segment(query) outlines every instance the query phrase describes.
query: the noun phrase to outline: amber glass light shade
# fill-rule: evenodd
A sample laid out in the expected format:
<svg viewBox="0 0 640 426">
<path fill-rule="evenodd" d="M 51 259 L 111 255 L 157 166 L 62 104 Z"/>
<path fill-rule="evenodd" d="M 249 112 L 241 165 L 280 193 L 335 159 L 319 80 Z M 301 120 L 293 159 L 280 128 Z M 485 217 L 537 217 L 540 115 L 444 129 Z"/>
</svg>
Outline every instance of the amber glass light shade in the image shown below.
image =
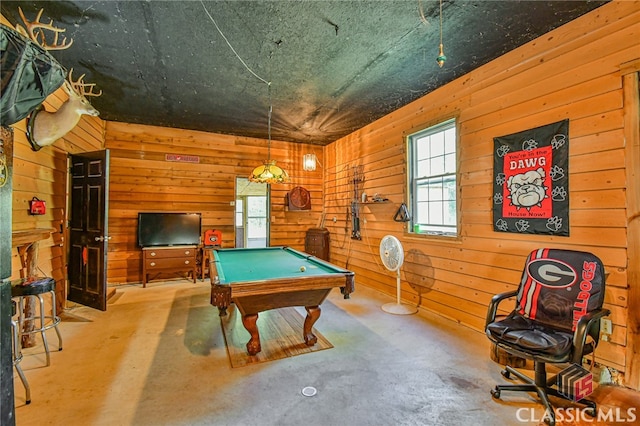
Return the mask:
<svg viewBox="0 0 640 426">
<path fill-rule="evenodd" d="M 273 184 L 274 183 L 285 183 L 289 181 L 289 177 L 286 171 L 276 165 L 275 160 L 267 160 L 262 165 L 255 168 L 249 176 L 249 180 L 253 182 Z"/>
</svg>

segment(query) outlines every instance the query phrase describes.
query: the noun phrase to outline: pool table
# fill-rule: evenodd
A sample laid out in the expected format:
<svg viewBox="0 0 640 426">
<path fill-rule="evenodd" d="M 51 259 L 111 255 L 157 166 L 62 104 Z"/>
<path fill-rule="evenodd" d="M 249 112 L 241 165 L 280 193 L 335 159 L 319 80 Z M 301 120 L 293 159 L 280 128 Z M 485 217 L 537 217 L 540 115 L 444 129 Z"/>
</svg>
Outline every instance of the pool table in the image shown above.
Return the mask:
<svg viewBox="0 0 640 426">
<path fill-rule="evenodd" d="M 220 316 L 224 316 L 229 305 L 233 301 L 241 314 L 243 325 L 252 337 L 246 345 L 248 354 L 254 355 L 261 351 L 259 332 L 257 326 L 258 313 L 265 311 L 284 307 L 304 306 L 307 313 L 304 323 L 303 336 L 305 343 L 309 346 L 315 345 L 318 339 L 312 332 L 312 327 L 319 317 L 321 312 L 320 305 L 334 287 L 339 287 L 346 300 L 354 290 L 354 273 L 300 251 L 284 246 L 279 247 L 214 249 L 210 251 L 211 304 L 218 307 Z"/>
</svg>

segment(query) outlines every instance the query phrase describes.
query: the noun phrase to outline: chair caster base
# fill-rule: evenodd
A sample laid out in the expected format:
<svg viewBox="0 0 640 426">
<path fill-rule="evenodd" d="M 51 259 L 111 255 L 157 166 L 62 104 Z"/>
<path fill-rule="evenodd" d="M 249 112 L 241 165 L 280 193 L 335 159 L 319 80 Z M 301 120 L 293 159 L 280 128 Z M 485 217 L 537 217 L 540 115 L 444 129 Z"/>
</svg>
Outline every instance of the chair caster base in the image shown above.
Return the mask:
<svg viewBox="0 0 640 426">
<path fill-rule="evenodd" d="M 499 399 L 501 395 L 501 393 L 500 389 L 496 386 L 496 388 L 492 389 L 490 392 L 493 398 L 495 399 Z"/>
</svg>

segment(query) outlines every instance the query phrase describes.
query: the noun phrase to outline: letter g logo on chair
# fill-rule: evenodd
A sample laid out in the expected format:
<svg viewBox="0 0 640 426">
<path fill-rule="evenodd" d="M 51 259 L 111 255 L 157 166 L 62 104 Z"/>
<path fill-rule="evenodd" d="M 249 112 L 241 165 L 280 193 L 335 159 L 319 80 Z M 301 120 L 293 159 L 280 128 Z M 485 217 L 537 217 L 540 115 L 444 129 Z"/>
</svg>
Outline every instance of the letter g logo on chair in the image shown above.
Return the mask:
<svg viewBox="0 0 640 426">
<path fill-rule="evenodd" d="M 578 276 L 575 270 L 569 264 L 553 259 L 534 259 L 527 266 L 527 273 L 537 282 L 544 286 L 548 287 L 565 288 L 574 284 L 577 280 Z"/>
</svg>

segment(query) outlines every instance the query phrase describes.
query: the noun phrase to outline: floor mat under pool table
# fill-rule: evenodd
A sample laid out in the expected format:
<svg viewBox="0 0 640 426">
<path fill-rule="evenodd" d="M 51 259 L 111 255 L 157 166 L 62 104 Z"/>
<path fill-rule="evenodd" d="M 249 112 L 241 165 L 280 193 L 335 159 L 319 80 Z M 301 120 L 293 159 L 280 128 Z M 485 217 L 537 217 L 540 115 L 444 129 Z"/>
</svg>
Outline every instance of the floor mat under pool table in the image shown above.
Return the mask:
<svg viewBox="0 0 640 426">
<path fill-rule="evenodd" d="M 306 345 L 302 336 L 304 317 L 296 308 L 290 307 L 271 310 L 259 313 L 258 327 L 262 351 L 252 357 L 247 353 L 246 344 L 251 337 L 242 324 L 241 316 L 233 303 L 228 310 L 228 315 L 220 317 L 231 365 L 235 368 L 257 363 L 275 360 L 332 348 L 334 346 L 314 327 L 313 332 L 317 337 L 317 343 L 311 347 Z"/>
</svg>

